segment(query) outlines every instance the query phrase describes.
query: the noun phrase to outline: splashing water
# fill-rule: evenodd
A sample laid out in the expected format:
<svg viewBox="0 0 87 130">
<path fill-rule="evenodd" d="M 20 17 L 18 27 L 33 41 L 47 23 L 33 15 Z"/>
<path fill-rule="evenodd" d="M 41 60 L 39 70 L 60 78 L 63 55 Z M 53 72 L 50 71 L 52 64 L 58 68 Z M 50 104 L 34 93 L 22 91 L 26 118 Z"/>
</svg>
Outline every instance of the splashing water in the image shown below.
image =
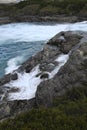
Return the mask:
<svg viewBox="0 0 87 130">
<path fill-rule="evenodd" d="M 14 88 L 19 90 L 18 92 L 14 93 L 14 92 L 9 94 L 9 100 L 20 100 L 31 99 L 35 97 L 35 92 L 36 94 L 37 87 L 43 80 L 44 79 L 40 79 L 40 75 L 39 77 L 35 76 L 37 75 L 42 72 L 39 70 L 39 66 L 38 64 L 35 68 L 34 67 L 30 73 L 25 73 L 25 72 L 21 74 L 19 72 L 18 75 L 18 80 L 14 81 L 12 81 L 8 84 L 5 85 L 11 87 L 9 88 Z M 49 74 L 49 78 L 44 80 L 47 80 L 53 78 L 58 71 L 67 61 L 69 57 L 68 53 L 67 55 L 61 54 L 63 55 L 57 56 L 59 57 L 55 60 L 58 62 L 58 66 L 56 67 L 55 68 L 52 72 L 48 73 Z"/>
<path fill-rule="evenodd" d="M 87 22 L 85 21 L 83 22 L 72 24 L 65 24 L 47 25 L 38 25 L 27 23 L 15 24 L 11 24 L 0 26 L 0 66 L 0 72 L 3 73 L 4 75 L 4 71 L 2 72 L 4 69 L 6 74 L 12 72 L 13 70 L 18 68 L 20 64 L 26 60 L 29 57 L 33 55 L 37 52 L 40 51 L 46 41 L 53 37 L 53 36 L 59 32 L 64 31 L 87 31 Z M 35 97 L 36 89 L 37 91 L 37 87 L 43 80 L 39 78 L 41 77 L 36 77 L 37 74 L 40 73 L 39 66 L 38 64 L 29 74 L 25 73 L 21 73 L 23 74 L 18 73 L 18 80 L 14 81 L 11 81 L 7 86 L 9 85 L 10 88 L 14 88 L 14 87 L 19 89 L 19 91 L 15 93 L 10 93 L 9 96 L 9 100 L 19 100 L 30 99 Z M 69 55 L 64 55 L 62 54 L 55 60 L 60 63 L 58 65 L 52 72 L 48 73 L 49 75 L 49 79 L 53 78 L 55 75 L 63 65 L 67 62 Z"/>
<path fill-rule="evenodd" d="M 42 49 L 43 46 L 46 42 L 48 40 L 54 36 L 56 34 L 62 31 L 69 31 L 74 30 L 72 31 L 78 30 L 83 31 L 87 31 L 87 21 L 82 22 L 73 24 L 55 24 L 51 25 L 41 24 L 23 23 L 9 24 L 5 25 L 1 25 L 0 28 L 0 76 L 4 75 L 5 72 L 6 74 L 12 72 L 14 69 L 19 68 L 17 67 L 31 56 L 35 54 Z M 19 61 L 17 57 L 20 57 L 21 55 L 20 62 Z M 12 69 L 9 69 L 10 68 Z"/>
</svg>

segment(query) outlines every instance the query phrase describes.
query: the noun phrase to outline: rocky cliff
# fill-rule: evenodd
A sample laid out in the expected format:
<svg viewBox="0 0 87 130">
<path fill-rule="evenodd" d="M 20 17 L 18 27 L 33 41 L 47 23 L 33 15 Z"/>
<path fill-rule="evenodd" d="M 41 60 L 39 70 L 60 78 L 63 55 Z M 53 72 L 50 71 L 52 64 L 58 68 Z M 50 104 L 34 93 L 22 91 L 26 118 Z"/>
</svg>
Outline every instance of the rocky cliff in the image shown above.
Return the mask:
<svg viewBox="0 0 87 130">
<path fill-rule="evenodd" d="M 0 95 L 1 99 L 0 104 L 0 119 L 6 118 L 10 116 L 12 116 L 18 113 L 29 110 L 34 107 L 36 107 L 43 106 L 48 107 L 52 106 L 53 100 L 57 98 L 58 97 L 63 96 L 66 92 L 66 91 L 71 89 L 75 87 L 82 87 L 86 85 L 87 83 L 87 78 L 86 80 L 87 72 L 87 33 L 85 32 L 73 32 L 67 31 L 69 32 L 62 32 L 58 34 L 48 41 L 41 52 L 37 53 L 36 55 L 31 57 L 31 58 L 21 65 L 21 67 L 16 70 L 12 73 L 4 76 L 0 81 Z M 25 97 L 23 97 L 22 86 L 16 86 L 15 82 L 19 81 L 21 74 L 22 80 L 20 81 L 24 80 L 22 76 L 25 75 L 23 74 L 27 74 L 29 77 L 31 73 L 32 78 L 34 78 L 36 82 L 34 85 L 32 83 L 31 85 L 32 89 L 34 86 L 34 94 L 30 96 L 32 97 L 25 99 L 26 95 L 25 93 Z M 23 84 L 24 89 L 25 87 L 26 89 L 26 81 L 24 86 Z M 38 65 L 38 71 L 35 70 Z M 28 78 L 30 84 L 31 84 L 30 80 L 33 80 Z M 26 93 L 28 94 L 31 92 L 29 91 Z M 31 86 L 28 83 L 29 87 Z M 25 88 L 23 91 L 25 92 Z M 22 92 L 22 94 L 18 94 Z M 33 74 L 34 71 L 34 76 Z"/>
<path fill-rule="evenodd" d="M 25 0 L 15 4 L 0 4 L 0 24 L 3 24 L 15 22 L 72 22 L 83 21 L 87 20 L 87 1 L 85 0 L 77 0 L 79 1 L 73 0 Z"/>
</svg>

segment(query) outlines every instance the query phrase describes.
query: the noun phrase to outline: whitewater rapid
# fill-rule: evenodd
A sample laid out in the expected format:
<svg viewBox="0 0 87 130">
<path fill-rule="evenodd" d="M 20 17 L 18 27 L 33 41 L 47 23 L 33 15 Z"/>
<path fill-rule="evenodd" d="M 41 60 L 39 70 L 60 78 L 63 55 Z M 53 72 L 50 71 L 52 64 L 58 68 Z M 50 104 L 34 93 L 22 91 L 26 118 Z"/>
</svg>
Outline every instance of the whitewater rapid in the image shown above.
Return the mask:
<svg viewBox="0 0 87 130">
<path fill-rule="evenodd" d="M 3 59 L 4 60 L 6 65 L 2 68 L 1 69 L 2 65 L 1 63 L 0 69 L 1 67 L 0 71 L 4 69 L 5 74 L 7 74 L 18 68 L 21 64 L 22 63 L 29 57 L 36 54 L 36 52 L 40 51 L 43 47 L 46 42 L 51 38 L 58 33 L 62 31 L 87 31 L 87 21 L 85 21 L 83 22 L 76 23 L 70 24 L 72 23 L 62 24 L 56 24 L 50 25 L 42 24 L 38 24 L 32 23 L 34 24 L 28 23 L 23 23 L 9 24 L 0 26 L 0 62 L 3 63 Z M 5 85 L 8 86 L 11 88 L 17 87 L 15 88 L 19 89 L 19 91 L 14 93 L 10 93 L 9 96 L 9 100 L 21 100 L 34 98 L 36 93 L 37 87 L 42 81 L 43 80 L 39 78 L 41 77 L 36 77 L 37 74 L 40 73 L 39 66 L 38 64 L 36 67 L 32 69 L 32 71 L 28 74 L 24 72 L 22 74 L 18 73 L 18 80 L 14 81 L 12 81 L 8 84 Z M 50 74 L 49 72 L 49 79 L 53 78 L 55 75 L 59 70 L 67 61 L 69 57 L 69 55 L 63 55 L 63 54 L 59 56 L 58 57 L 56 60 L 59 64 Z"/>
</svg>

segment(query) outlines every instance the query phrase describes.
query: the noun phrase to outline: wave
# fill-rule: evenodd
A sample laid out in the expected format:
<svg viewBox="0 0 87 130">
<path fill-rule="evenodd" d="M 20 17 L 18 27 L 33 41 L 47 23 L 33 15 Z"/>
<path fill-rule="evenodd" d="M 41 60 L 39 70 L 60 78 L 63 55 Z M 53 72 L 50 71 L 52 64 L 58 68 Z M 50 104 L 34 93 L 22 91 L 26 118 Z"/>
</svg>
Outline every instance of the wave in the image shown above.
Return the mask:
<svg viewBox="0 0 87 130">
<path fill-rule="evenodd" d="M 35 66 L 37 67 L 34 67 L 30 73 L 25 73 L 25 72 L 21 74 L 22 73 L 18 73 L 18 79 L 16 81 L 12 81 L 8 84 L 6 85 L 10 87 L 10 88 L 14 88 L 19 90 L 18 92 L 14 93 L 15 92 L 9 93 L 9 100 L 18 100 L 31 99 L 35 97 L 35 92 L 36 94 L 37 87 L 43 80 L 42 78 L 41 80 L 40 76 L 37 77 L 36 75 L 40 74 L 41 72 L 39 68 L 39 65 Z M 59 70 L 67 61 L 69 57 L 69 55 L 65 55 L 63 54 L 59 56 L 58 57 L 56 60 L 57 63 L 58 61 L 58 66 L 56 67 L 55 68 L 52 72 L 46 72 L 49 74 L 49 78 L 44 80 L 52 79 Z"/>
<path fill-rule="evenodd" d="M 64 24 L 48 25 L 40 25 L 36 24 L 26 23 L 9 24 L 0 26 L 0 44 L 9 44 L 13 42 L 12 46 L 13 45 L 16 44 L 14 43 L 18 44 L 18 42 L 23 43 L 23 42 L 27 44 L 31 41 L 44 41 L 49 39 L 59 32 L 64 31 L 74 31 L 78 30 L 83 31 L 87 31 L 87 21 L 82 21 L 84 22 L 80 22 L 72 24 Z M 9 60 L 7 63 L 7 68 L 5 70 L 5 74 L 11 73 L 11 72 L 19 67 L 19 63 L 23 62 L 23 54 L 21 58 L 21 56 L 18 56 Z M 11 40 L 10 41 L 10 42 L 7 41 Z"/>
<path fill-rule="evenodd" d="M 38 25 L 25 23 L 19 24 L 12 24 L 1 26 L 0 27 L 0 32 L 2 31 L 1 35 L 0 36 L 1 39 L 0 40 L 4 40 L 11 39 L 14 41 L 16 40 L 17 41 L 44 41 L 49 39 L 55 35 L 57 33 L 63 31 L 87 31 L 87 21 L 83 21 L 85 22 L 80 22 L 72 24 L 65 24 L 47 25 Z M 18 80 L 14 81 L 11 81 L 9 84 L 10 87 L 15 88 L 13 87 L 19 88 L 19 92 L 14 93 L 10 93 L 9 98 L 9 100 L 19 100 L 30 99 L 35 97 L 36 90 L 38 85 L 42 82 L 42 78 L 41 80 L 40 77 L 36 77 L 36 75 L 40 73 L 39 66 L 38 64 L 29 74 L 25 73 L 21 73 L 23 74 L 18 73 Z M 23 63 L 24 58 L 23 56 L 20 56 L 13 58 L 9 60 L 7 64 L 7 69 L 6 67 L 5 72 L 6 74 L 13 71 L 14 70 L 18 68 L 21 63 L 22 61 Z M 58 72 L 61 67 L 62 66 L 66 63 L 68 59 L 68 55 L 62 55 L 55 60 L 60 63 L 59 64 L 51 73 L 47 73 L 49 74 L 49 79 L 53 78 L 57 72 Z"/>
<path fill-rule="evenodd" d="M 43 23 L 43 25 L 27 23 L 19 23 L 13 24 L 1 25 L 0 28 L 0 44 L 4 44 L 5 42 L 10 40 L 10 41 L 19 42 L 24 42 L 22 41 L 26 42 L 39 41 L 44 41 L 49 39 L 55 35 L 57 33 L 61 31 L 67 31 L 71 30 L 70 31 L 74 30 L 87 31 L 87 21 L 82 21 L 84 22 L 80 22 L 71 24 L 70 23 L 64 24 L 59 24 L 47 25 L 49 24 L 45 25 Z M 8 44 L 10 42 L 6 43 Z"/>
<path fill-rule="evenodd" d="M 23 61 L 24 59 L 24 57 L 20 56 L 16 56 L 18 57 L 12 58 L 7 62 L 7 67 L 5 69 L 5 74 L 12 73 L 14 69 L 15 71 L 20 65 Z"/>
<path fill-rule="evenodd" d="M 0 44 L 4 44 L 5 42 L 11 40 L 9 41 L 21 42 L 25 41 L 24 42 L 44 41 L 49 39 L 56 34 L 56 33 L 61 31 L 65 29 L 63 28 L 66 28 L 67 25 L 61 25 L 63 26 L 57 25 L 37 25 L 25 23 L 20 23 L 22 24 L 16 23 L 18 24 L 12 24 L 4 25 L 0 26 Z"/>
</svg>

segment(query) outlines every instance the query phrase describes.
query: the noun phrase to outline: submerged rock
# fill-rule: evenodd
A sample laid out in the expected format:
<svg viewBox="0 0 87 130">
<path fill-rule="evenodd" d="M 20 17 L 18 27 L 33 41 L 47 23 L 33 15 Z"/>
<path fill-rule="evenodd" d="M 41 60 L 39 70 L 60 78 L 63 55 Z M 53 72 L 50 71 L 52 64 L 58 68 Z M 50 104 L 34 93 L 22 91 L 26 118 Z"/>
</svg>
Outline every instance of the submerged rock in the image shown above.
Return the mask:
<svg viewBox="0 0 87 130">
<path fill-rule="evenodd" d="M 0 116 L 0 119 L 2 119 L 10 115 L 11 117 L 14 113 L 16 114 L 27 110 L 32 108 L 33 107 L 42 105 L 47 107 L 52 105 L 53 100 L 58 97 L 63 95 L 67 90 L 72 88 L 82 86 L 83 84 L 87 84 L 87 78 L 86 80 L 87 72 L 87 33 L 79 32 L 73 32 L 67 31 L 69 32 L 62 32 L 58 34 L 50 40 L 49 41 L 44 47 L 42 51 L 33 56 L 24 63 L 15 71 L 14 72 L 14 73 L 6 75 L 1 79 L 0 80 L 0 91 L 1 101 L 2 107 L 0 108 L 0 112 L 4 112 L 3 116 Z M 8 84 L 10 81 L 17 80 L 19 79 L 19 74 L 23 75 L 24 73 L 24 71 L 27 75 L 33 71 L 31 70 L 37 66 L 38 64 L 39 68 L 39 70 L 38 73 L 35 73 L 34 76 L 36 78 L 40 80 L 41 80 L 36 92 L 35 98 L 34 98 L 30 100 L 15 100 L 9 101 L 9 93 L 16 93 L 20 92 L 21 86 L 19 90 L 18 88 L 20 86 L 15 86 L 12 88 L 11 89 L 12 86 L 9 87 L 10 84 Z M 65 64 L 63 64 L 64 59 L 61 59 L 60 55 L 65 55 L 65 54 L 69 55 L 69 58 Z M 9 109 L 5 109 L 5 107 L 6 105 L 6 108 L 10 108 Z M 58 68 L 59 66 L 59 70 L 58 72 Z M 57 58 L 60 57 L 60 59 Z M 61 66 L 59 65 L 62 64 Z"/>
</svg>

